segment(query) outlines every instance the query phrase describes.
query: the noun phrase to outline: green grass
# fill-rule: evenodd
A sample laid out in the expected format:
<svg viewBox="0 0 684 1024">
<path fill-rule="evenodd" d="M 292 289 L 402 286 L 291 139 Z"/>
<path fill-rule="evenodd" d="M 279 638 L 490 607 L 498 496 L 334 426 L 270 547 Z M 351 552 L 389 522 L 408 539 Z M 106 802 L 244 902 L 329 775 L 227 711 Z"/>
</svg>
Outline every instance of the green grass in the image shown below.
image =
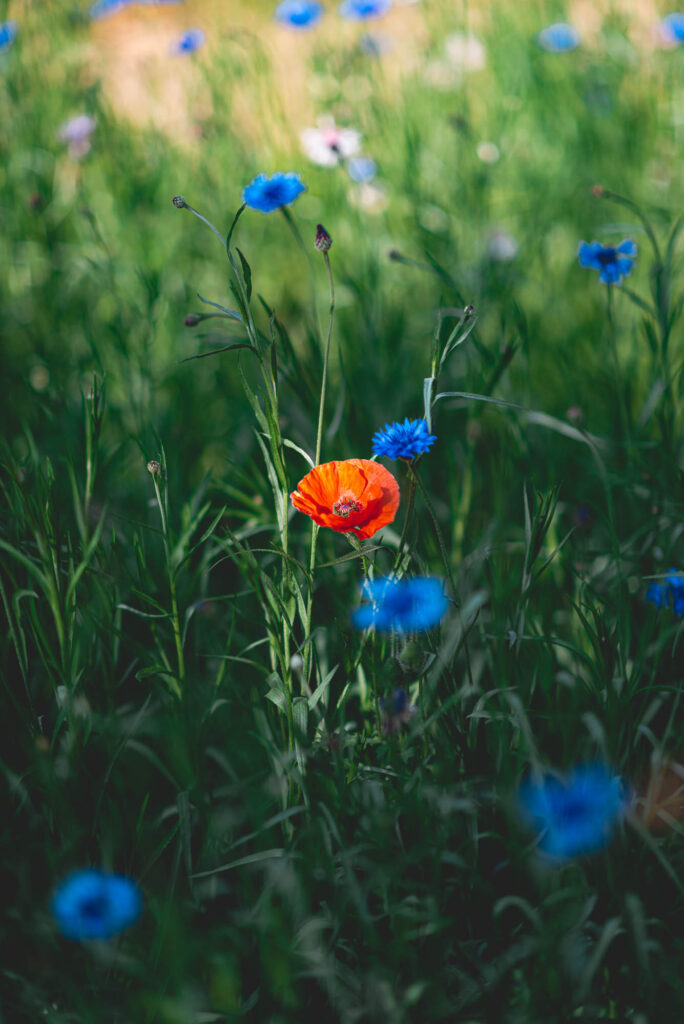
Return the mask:
<svg viewBox="0 0 684 1024">
<path fill-rule="evenodd" d="M 649 579 L 684 564 L 683 506 L 681 177 L 672 172 L 681 133 L 677 80 L 682 54 L 629 43 L 633 26 L 614 12 L 577 52 L 553 57 L 535 47 L 535 31 L 565 14 L 556 4 L 494 5 L 478 31 L 487 45 L 487 68 L 439 90 L 424 72 L 451 33 L 477 23 L 477 11 L 426 1 L 420 9 L 427 49 L 398 76 L 357 51 L 354 32 L 323 35 L 306 75 L 326 75 L 327 111 L 361 131 L 388 199 L 380 214 L 355 205 L 346 171 L 309 166 L 297 145 L 302 124 L 284 120 L 268 48 L 227 28 L 200 63 L 200 85 L 214 101 L 193 144 L 116 117 L 85 65 L 89 22 L 53 3 L 24 13 L 14 47 L 0 58 L 0 233 L 3 380 L 0 536 L 4 918 L 0 930 L 0 1022 L 177 1022 L 542 1024 L 576 1020 L 674 1024 L 683 1017 L 684 859 L 675 805 L 653 825 L 643 808 L 647 781 L 683 750 L 681 619 L 644 601 Z M 424 378 L 440 376 L 431 390 L 434 448 L 421 458 L 404 558 L 396 558 L 412 483 L 407 465 L 388 462 L 403 491 L 394 526 L 356 548 L 334 531 L 320 529 L 311 573 L 311 522 L 287 500 L 315 452 L 330 295 L 325 262 L 312 245 L 319 220 L 331 233 L 335 305 L 320 460 L 370 457 L 372 433 L 391 420 L 424 415 Z M 516 786 L 529 771 L 558 770 L 602 759 L 632 787 L 632 807 L 605 850 L 558 866 L 544 864 L 515 810 Z M 140 922 L 107 945 L 62 939 L 50 914 L 50 893 L 67 872 L 91 864 L 138 879 L 145 898 Z M 396 561 L 402 574 L 445 578 L 451 607 L 440 627 L 410 638 L 360 635 L 350 625 L 364 571 L 386 576 Z M 309 188 L 286 217 L 242 211 L 227 250 L 205 225 L 170 201 L 178 192 L 225 236 L 254 173 L 298 169 Z M 640 246 L 635 273 L 611 293 L 575 260 L 579 239 L 613 242 L 629 236 Z M 84 109 L 98 117 L 91 153 L 72 163 L 55 136 L 61 121 Z M 378 699 L 407 686 L 418 709 L 405 732 L 382 733 Z M 487 258 L 486 240 L 497 227 L 514 235 L 520 251 L 510 264 Z M 433 372 L 466 304 L 473 304 L 472 330 Z M 214 312 L 196 294 L 239 313 L 184 327 L 186 314 Z M 502 156 L 490 166 L 475 155 L 480 140 L 495 141 Z M 253 95 L 254 132 L 247 135 L 238 90 Z M 349 99 L 349 79 L 368 81 L 367 99 Z M 573 404 L 583 410 L 579 426 L 565 416 Z M 250 346 L 186 361 L 235 343 Z"/>
</svg>

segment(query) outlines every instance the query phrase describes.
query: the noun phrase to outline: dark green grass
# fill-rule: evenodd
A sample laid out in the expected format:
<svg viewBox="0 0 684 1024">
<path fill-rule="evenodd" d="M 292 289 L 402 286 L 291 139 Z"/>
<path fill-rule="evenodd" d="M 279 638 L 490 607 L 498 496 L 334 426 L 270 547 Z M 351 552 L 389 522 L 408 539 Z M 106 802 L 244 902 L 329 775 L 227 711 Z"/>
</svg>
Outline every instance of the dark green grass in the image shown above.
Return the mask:
<svg viewBox="0 0 684 1024">
<path fill-rule="evenodd" d="M 337 115 L 348 73 L 372 75 L 373 92 L 347 119 L 360 125 L 389 194 L 386 212 L 371 216 L 349 202 L 345 173 L 306 167 L 297 150 L 248 152 L 231 120 L 231 76 L 253 74 L 262 88 L 269 67 L 215 58 L 206 75 L 219 104 L 193 149 L 120 122 L 66 70 L 79 58 L 67 45 L 88 29 L 50 5 L 41 32 L 68 48 L 38 46 L 24 35 L 3 59 L 0 190 L 3 401 L 0 542 L 3 702 L 1 719 L 3 920 L 0 926 L 0 1019 L 4 1022 L 341 1022 L 547 1024 L 578 1019 L 673 1024 L 682 1018 L 681 956 L 684 950 L 681 824 L 649 832 L 639 798 L 658 761 L 683 752 L 681 620 L 644 602 L 649 577 L 683 565 L 682 502 L 681 180 L 661 181 L 677 133 L 672 82 L 680 52 L 640 55 L 625 43 L 624 26 L 609 18 L 596 45 L 556 59 L 536 50 L 534 31 L 560 13 L 552 4 L 514 12 L 504 4 L 487 34 L 488 69 L 443 93 L 426 85 L 422 68 L 406 74 L 393 98 L 352 50 L 315 58 L 340 81 Z M 332 234 L 336 303 L 322 459 L 369 457 L 372 434 L 388 420 L 421 416 L 435 335 L 442 346 L 466 302 L 475 305 L 476 327 L 444 364 L 431 414 L 438 442 L 417 468 L 433 511 L 418 490 L 403 571 L 452 577 L 450 611 L 440 627 L 409 642 L 360 636 L 349 625 L 362 577 L 362 562 L 343 536 L 320 530 L 310 632 L 305 626 L 311 523 L 292 511 L 286 537 L 274 509 L 309 467 L 283 437 L 314 453 L 328 304 L 327 275 L 312 243 L 318 218 Z M 604 851 L 561 866 L 544 865 L 515 813 L 515 789 L 526 772 L 603 759 L 633 788 L 633 807 Z M 89 864 L 114 869 L 139 880 L 146 904 L 138 925 L 109 944 L 81 945 L 61 939 L 49 914 L 50 893 L 66 872 Z M 243 263 L 233 272 L 217 237 L 170 200 L 178 192 L 226 233 L 253 173 L 300 166 L 310 191 L 291 210 L 308 255 L 281 216 L 243 212 L 232 239 L 251 266 L 252 300 Z M 574 257 L 580 238 L 614 241 L 631 235 L 640 247 L 635 274 L 612 296 Z M 61 119 L 82 108 L 99 116 L 92 154 L 75 170 L 54 137 Z M 236 321 L 213 319 L 185 329 L 186 313 L 211 311 L 195 293 L 256 319 L 250 342 L 262 355 L 242 349 L 181 363 L 250 334 Z M 408 686 L 419 709 L 405 733 L 382 735 L 376 698 Z M 387 538 L 366 545 L 378 576 L 392 569 L 410 487 L 408 469 L 396 462 L 403 504 Z M 426 4 L 432 57 L 465 17 Z M 486 258 L 486 235 L 497 226 L 513 232 L 521 247 L 512 264 Z M 264 394 L 262 369 L 278 393 L 264 430 L 243 388 Z M 500 163 L 483 165 L 474 152 L 481 138 L 498 143 Z M 638 210 L 589 191 L 596 182 L 636 201 Z M 308 680 L 290 661 L 297 653 L 311 666 Z M 573 404 L 584 411 L 579 427 L 564 416 Z M 157 492 L 145 465 L 162 463 Z"/>
</svg>

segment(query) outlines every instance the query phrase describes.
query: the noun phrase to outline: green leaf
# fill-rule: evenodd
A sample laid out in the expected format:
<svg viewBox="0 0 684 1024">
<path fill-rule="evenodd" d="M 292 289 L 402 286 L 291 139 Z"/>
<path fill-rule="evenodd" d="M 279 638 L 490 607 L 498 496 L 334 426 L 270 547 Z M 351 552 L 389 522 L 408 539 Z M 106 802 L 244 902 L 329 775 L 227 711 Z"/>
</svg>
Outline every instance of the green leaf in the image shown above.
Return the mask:
<svg viewBox="0 0 684 1024">
<path fill-rule="evenodd" d="M 248 302 L 251 298 L 252 290 L 252 280 L 251 269 L 244 255 L 240 249 L 236 247 L 237 252 L 240 260 L 245 286 L 246 295 Z"/>
</svg>

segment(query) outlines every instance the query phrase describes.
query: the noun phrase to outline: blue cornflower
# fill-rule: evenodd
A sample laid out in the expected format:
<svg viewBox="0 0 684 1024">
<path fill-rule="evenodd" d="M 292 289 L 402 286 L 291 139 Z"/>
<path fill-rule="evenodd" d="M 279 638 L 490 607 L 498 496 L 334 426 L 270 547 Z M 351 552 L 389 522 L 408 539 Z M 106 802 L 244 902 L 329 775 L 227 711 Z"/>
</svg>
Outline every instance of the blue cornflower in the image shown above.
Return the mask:
<svg viewBox="0 0 684 1024">
<path fill-rule="evenodd" d="M 599 849 L 609 840 L 611 832 L 625 805 L 625 799 L 620 778 L 611 776 L 603 765 L 598 764 L 577 766 L 564 782 L 550 776 L 538 783 L 529 778 L 519 789 L 519 799 L 522 816 L 532 828 L 540 831 L 538 848 L 545 853 L 557 858 L 570 858 Z"/>
<path fill-rule="evenodd" d="M 292 173 L 275 172 L 270 178 L 263 174 L 258 175 L 243 191 L 243 200 L 250 207 L 264 213 L 268 213 L 274 210 L 290 204 L 306 189 L 298 174 Z"/>
<path fill-rule="evenodd" d="M 59 885 L 53 896 L 51 908 L 60 930 L 65 937 L 76 940 L 108 939 L 135 922 L 139 916 L 142 906 L 142 896 L 139 888 L 133 880 L 121 875 L 107 873 L 97 869 L 85 869 L 74 872 Z"/>
<path fill-rule="evenodd" d="M 426 577 L 417 577 L 407 580 L 397 580 L 389 579 L 366 581 L 361 595 L 367 597 L 371 603 L 359 607 L 353 614 L 352 621 L 357 628 L 364 629 L 372 626 L 381 631 L 424 631 L 439 623 L 447 610 L 447 600 L 441 580 Z"/>
<path fill-rule="evenodd" d="M 283 0 L 276 9 L 275 14 L 276 19 L 283 24 L 299 30 L 306 30 L 312 28 L 321 18 L 323 11 L 322 5 L 314 0 Z"/>
<path fill-rule="evenodd" d="M 90 8 L 90 17 L 95 20 L 114 14 L 123 9 L 130 4 L 130 0 L 97 0 Z"/>
<path fill-rule="evenodd" d="M 392 0 L 345 0 L 338 9 L 341 16 L 350 20 L 357 20 L 362 21 L 380 17 L 386 14 L 390 9 L 392 5 Z"/>
<path fill-rule="evenodd" d="M 580 45 L 580 36 L 578 31 L 572 24 L 561 22 L 552 24 L 541 30 L 537 36 L 538 45 L 547 52 L 560 53 L 572 51 Z"/>
<path fill-rule="evenodd" d="M 347 162 L 347 170 L 350 177 L 357 183 L 366 183 L 371 181 L 375 178 L 377 171 L 377 166 L 375 162 L 371 157 L 359 156 L 350 158 Z"/>
<path fill-rule="evenodd" d="M 399 732 L 410 720 L 417 710 L 411 702 L 406 689 L 400 687 L 394 689 L 391 700 L 380 698 L 381 723 L 382 733 L 387 734 Z"/>
<path fill-rule="evenodd" d="M 372 448 L 374 454 L 391 458 L 413 459 L 418 455 L 427 451 L 438 438 L 429 434 L 426 419 L 410 420 L 406 417 L 403 423 L 395 422 L 391 424 L 386 424 L 383 430 L 378 431 L 373 437 Z"/>
<path fill-rule="evenodd" d="M 658 608 L 670 607 L 678 618 L 684 617 L 684 574 L 671 567 L 665 576 L 665 583 L 651 582 L 646 594 L 646 600 L 652 603 Z"/>
<path fill-rule="evenodd" d="M 631 239 L 626 239 L 616 247 L 604 246 L 595 240 L 591 243 L 581 242 L 578 251 L 578 257 L 580 266 L 600 270 L 599 280 L 607 284 L 620 284 L 621 278 L 630 274 L 637 255 L 637 246 Z"/>
<path fill-rule="evenodd" d="M 16 21 L 11 20 L 3 22 L 0 22 L 0 53 L 4 52 L 10 48 L 16 36 L 18 26 Z"/>
<path fill-rule="evenodd" d="M 684 43 L 684 14 L 677 12 L 673 12 L 665 17 L 660 23 L 660 29 L 661 35 L 664 41 L 672 45 L 680 45 Z"/>
<path fill-rule="evenodd" d="M 205 40 L 205 34 L 203 30 L 198 28 L 194 28 L 185 32 L 176 42 L 173 47 L 173 52 L 178 55 L 191 54 L 197 51 L 203 44 Z"/>
</svg>

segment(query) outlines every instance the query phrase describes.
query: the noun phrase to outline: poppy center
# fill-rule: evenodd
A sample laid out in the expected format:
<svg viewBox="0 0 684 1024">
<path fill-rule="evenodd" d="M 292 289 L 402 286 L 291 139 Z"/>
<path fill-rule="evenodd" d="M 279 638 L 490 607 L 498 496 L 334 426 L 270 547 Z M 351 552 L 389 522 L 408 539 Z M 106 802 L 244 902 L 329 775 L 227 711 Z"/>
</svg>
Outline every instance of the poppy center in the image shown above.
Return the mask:
<svg viewBox="0 0 684 1024">
<path fill-rule="evenodd" d="M 332 506 L 332 513 L 343 518 L 348 518 L 352 513 L 360 511 L 361 506 L 355 501 L 347 497 L 340 497 Z"/>
<path fill-rule="evenodd" d="M 604 267 L 616 261 L 616 250 L 611 247 L 607 247 L 597 253 L 597 258 L 600 264 Z"/>
</svg>

